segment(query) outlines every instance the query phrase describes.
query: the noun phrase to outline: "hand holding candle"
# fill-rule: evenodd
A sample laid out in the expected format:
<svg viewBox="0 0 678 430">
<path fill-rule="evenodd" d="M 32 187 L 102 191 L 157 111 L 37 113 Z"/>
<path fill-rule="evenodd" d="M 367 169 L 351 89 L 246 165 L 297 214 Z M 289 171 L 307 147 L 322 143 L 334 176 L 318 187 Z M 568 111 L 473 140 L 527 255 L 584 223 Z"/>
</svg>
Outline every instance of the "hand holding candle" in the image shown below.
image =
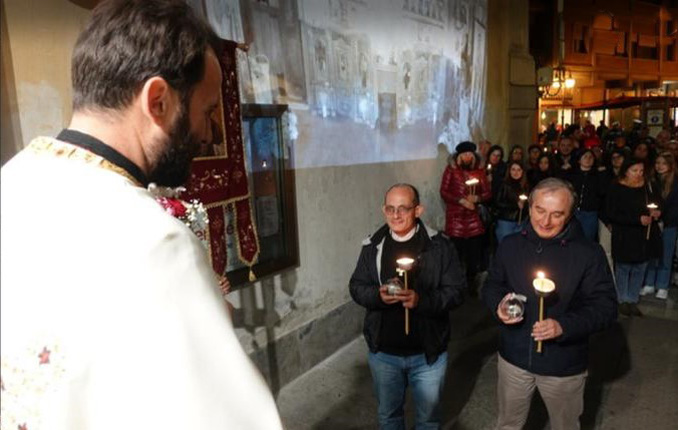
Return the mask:
<svg viewBox="0 0 678 430">
<path fill-rule="evenodd" d="M 527 196 L 528 195 L 523 194 L 519 195 L 519 212 L 518 224 L 520 224 L 522 220 L 522 213 L 524 205 L 524 202 L 529 199 L 528 198 Z M 522 202 L 522 206 L 520 203 L 520 202 Z"/>
<path fill-rule="evenodd" d="M 650 216 L 652 216 L 652 212 L 658 208 L 657 204 L 651 203 L 647 205 L 647 207 L 650 212 Z M 652 222 L 651 220 L 649 224 L 648 224 L 646 236 L 646 240 L 649 240 L 651 230 Z"/>
<path fill-rule="evenodd" d="M 545 273 L 540 271 L 536 273 L 538 277 L 533 280 L 533 286 L 537 295 L 539 296 L 539 322 L 544 321 L 544 297 L 552 293 L 555 289 L 555 283 L 551 280 L 545 277 Z M 537 341 L 537 352 L 540 353 L 542 352 L 542 341 Z"/>
<path fill-rule="evenodd" d="M 404 291 L 408 292 L 408 273 L 412 268 L 415 259 L 404 257 L 397 260 L 396 261 L 398 268 L 398 272 L 404 275 Z M 409 309 L 405 307 L 405 334 L 408 335 L 409 333 Z"/>
</svg>

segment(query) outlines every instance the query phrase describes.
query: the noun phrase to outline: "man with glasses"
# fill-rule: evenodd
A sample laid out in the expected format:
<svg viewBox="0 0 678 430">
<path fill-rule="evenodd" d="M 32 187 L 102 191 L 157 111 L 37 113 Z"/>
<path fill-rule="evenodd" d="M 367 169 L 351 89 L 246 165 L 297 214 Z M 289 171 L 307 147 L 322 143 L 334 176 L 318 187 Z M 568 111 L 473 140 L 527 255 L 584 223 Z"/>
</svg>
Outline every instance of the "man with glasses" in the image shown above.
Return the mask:
<svg viewBox="0 0 678 430">
<path fill-rule="evenodd" d="M 462 290 L 466 287 L 455 249 L 445 236 L 425 226 L 419 218 L 424 210 L 415 187 L 408 184 L 395 184 L 387 191 L 382 208 L 386 223 L 365 241 L 355 270 L 350 280 L 350 292 L 353 299 L 366 309 L 363 332 L 370 351 L 368 359 L 378 403 L 378 416 L 380 429 L 405 429 L 404 408 L 406 387 L 411 385 L 416 411 L 416 429 L 436 429 L 440 427 L 440 401 L 447 365 L 447 344 L 450 338 L 449 311 L 462 302 Z M 405 256 L 415 260 L 407 274 L 408 290 L 388 291 L 392 279 L 399 276 L 397 261 Z"/>
</svg>

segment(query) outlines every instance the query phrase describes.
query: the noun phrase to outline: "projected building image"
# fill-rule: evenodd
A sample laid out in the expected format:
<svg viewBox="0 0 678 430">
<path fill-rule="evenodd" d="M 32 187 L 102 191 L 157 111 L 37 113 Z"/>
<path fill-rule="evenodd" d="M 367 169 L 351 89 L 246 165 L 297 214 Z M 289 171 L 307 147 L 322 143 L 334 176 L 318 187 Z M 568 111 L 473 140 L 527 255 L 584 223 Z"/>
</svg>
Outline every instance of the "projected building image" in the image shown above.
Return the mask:
<svg viewBox="0 0 678 430">
<path fill-rule="evenodd" d="M 436 156 L 438 143 L 444 143 L 451 152 L 458 141 L 478 137 L 484 109 L 487 0 L 411 1 L 373 0 L 271 0 L 243 2 L 232 1 L 206 10 L 209 20 L 222 37 L 247 43 L 251 49 L 240 55 L 240 81 L 243 103 L 287 104 L 298 119 L 300 133 L 294 144 L 295 166 L 299 168 L 432 158 Z"/>
</svg>

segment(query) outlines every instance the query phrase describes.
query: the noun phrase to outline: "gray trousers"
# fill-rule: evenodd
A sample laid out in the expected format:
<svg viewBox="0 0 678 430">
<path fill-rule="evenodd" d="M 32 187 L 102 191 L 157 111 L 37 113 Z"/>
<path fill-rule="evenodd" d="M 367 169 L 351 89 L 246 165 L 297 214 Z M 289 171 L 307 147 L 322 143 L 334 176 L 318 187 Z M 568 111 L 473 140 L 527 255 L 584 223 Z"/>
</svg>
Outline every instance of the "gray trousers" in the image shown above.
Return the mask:
<svg viewBox="0 0 678 430">
<path fill-rule="evenodd" d="M 569 377 L 558 377 L 537 375 L 524 370 L 509 363 L 498 355 L 498 415 L 497 430 L 521 430 L 525 424 L 529 411 L 531 401 L 535 388 L 538 389 L 547 409 L 552 430 L 580 430 L 579 418 L 583 411 L 583 396 L 587 372 Z"/>
</svg>

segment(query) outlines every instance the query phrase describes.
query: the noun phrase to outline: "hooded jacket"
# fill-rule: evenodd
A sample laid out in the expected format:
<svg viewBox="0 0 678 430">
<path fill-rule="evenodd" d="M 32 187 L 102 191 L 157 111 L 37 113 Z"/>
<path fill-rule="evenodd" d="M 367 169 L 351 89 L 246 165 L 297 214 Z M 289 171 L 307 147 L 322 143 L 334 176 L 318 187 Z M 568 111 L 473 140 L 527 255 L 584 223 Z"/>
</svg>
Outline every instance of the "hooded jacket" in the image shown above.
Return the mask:
<svg viewBox="0 0 678 430">
<path fill-rule="evenodd" d="M 456 251 L 449 240 L 440 233 L 429 229 L 418 219 L 417 225 L 426 238 L 424 248 L 416 259 L 417 273 L 416 288 L 419 298 L 417 306 L 409 311 L 418 321 L 419 331 L 427 362 L 432 364 L 441 353 L 445 352 L 450 338 L 449 311 L 463 302 L 462 291 L 466 285 L 465 280 Z M 380 299 L 379 288 L 386 280 L 380 279 L 382 251 L 385 237 L 390 231 L 388 225 L 384 225 L 371 236 L 365 240 L 355 269 L 349 283 L 350 295 L 356 303 L 366 308 L 363 332 L 370 351 L 379 352 L 382 312 L 389 307 Z"/>
<path fill-rule="evenodd" d="M 495 317 L 498 305 L 506 294 L 513 292 L 527 296 L 523 321 L 512 325 L 500 323 L 500 340 L 499 353 L 507 361 L 531 373 L 550 376 L 569 376 L 585 372 L 588 362 L 588 339 L 590 335 L 607 327 L 617 318 L 617 301 L 612 276 L 604 251 L 599 244 L 586 239 L 578 222 L 573 218 L 561 234 L 551 239 L 541 239 L 529 223 L 521 233 L 509 236 L 499 245 L 482 292 L 483 299 Z M 537 271 L 543 271 L 547 277 L 555 282 L 555 292 L 545 298 L 544 318 L 553 318 L 562 326 L 563 334 L 557 338 L 543 342 L 542 353 L 536 353 L 536 343 L 531 336 L 532 326 L 538 319 L 539 298 L 535 293 L 532 283 Z"/>
</svg>

